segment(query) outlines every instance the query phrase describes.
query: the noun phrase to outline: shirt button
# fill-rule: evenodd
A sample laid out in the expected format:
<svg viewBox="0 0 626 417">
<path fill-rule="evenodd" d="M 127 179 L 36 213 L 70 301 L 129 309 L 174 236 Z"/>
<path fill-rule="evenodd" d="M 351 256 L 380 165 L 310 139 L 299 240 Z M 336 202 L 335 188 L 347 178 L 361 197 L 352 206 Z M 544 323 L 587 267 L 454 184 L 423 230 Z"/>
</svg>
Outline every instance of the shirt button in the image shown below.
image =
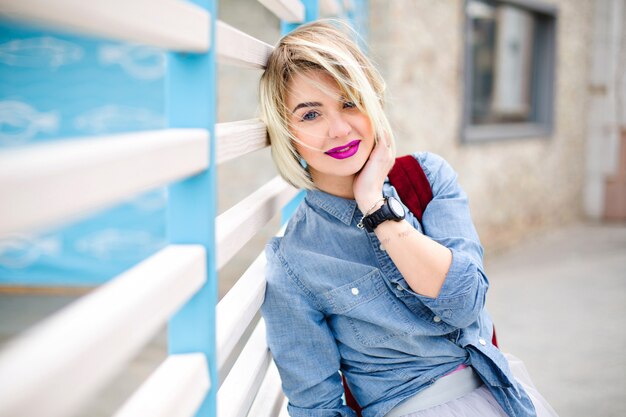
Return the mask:
<svg viewBox="0 0 626 417">
<path fill-rule="evenodd" d="M 352 294 L 356 296 L 357 295 L 359 294 L 359 289 L 355 287 L 351 289 Z"/>
<path fill-rule="evenodd" d="M 399 284 L 396 286 L 397 290 L 402 291 L 405 289 Z"/>
<path fill-rule="evenodd" d="M 379 249 L 382 251 L 386 251 L 386 250 L 383 245 L 382 242 L 379 246 Z"/>
<path fill-rule="evenodd" d="M 437 323 L 441 322 L 441 318 L 438 316 L 434 316 L 433 319 L 433 321 Z"/>
<path fill-rule="evenodd" d="M 486 344 L 486 341 L 482 338 L 479 338 L 479 343 L 483 346 L 487 345 Z"/>
</svg>

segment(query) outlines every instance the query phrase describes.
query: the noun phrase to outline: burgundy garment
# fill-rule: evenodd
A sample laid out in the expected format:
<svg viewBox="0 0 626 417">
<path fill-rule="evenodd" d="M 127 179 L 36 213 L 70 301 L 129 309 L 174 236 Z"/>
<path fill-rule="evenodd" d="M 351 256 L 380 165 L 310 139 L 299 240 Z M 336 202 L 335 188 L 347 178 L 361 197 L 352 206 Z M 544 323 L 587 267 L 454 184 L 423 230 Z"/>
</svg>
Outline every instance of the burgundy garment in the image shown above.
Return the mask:
<svg viewBox="0 0 626 417">
<path fill-rule="evenodd" d="M 397 158 L 395 163 L 388 175 L 390 182 L 395 188 L 401 200 L 421 223 L 423 214 L 427 206 L 433 198 L 431 187 L 427 177 L 417 160 L 411 155 L 407 155 L 402 157 Z"/>
</svg>

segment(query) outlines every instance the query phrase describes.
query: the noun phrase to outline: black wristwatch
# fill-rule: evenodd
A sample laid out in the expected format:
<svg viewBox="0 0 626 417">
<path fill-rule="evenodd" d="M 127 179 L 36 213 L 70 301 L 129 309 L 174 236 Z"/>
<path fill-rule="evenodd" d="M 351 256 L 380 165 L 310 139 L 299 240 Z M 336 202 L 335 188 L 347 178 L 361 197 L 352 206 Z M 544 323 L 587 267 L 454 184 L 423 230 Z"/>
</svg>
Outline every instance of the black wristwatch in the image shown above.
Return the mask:
<svg viewBox="0 0 626 417">
<path fill-rule="evenodd" d="M 404 207 L 395 197 L 386 197 L 383 205 L 378 210 L 363 218 L 359 224 L 359 227 L 362 227 L 369 232 L 373 232 L 376 227 L 387 220 L 400 221 L 405 218 L 405 212 Z"/>
</svg>

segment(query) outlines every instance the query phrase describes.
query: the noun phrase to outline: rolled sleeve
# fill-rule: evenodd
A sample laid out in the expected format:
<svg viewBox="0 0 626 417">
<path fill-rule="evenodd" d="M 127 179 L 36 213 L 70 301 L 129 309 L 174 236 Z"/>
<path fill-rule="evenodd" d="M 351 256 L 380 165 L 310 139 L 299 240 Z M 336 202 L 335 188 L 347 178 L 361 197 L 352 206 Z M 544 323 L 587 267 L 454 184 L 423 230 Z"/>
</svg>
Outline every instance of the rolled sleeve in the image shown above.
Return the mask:
<svg viewBox="0 0 626 417">
<path fill-rule="evenodd" d="M 431 153 L 421 153 L 415 155 L 430 182 L 433 194 L 433 198 L 423 213 L 422 224 L 424 233 L 434 240 L 450 249 L 452 256 L 452 262 L 437 298 L 417 295 L 424 304 L 448 324 L 459 328 L 466 327 L 477 320 L 484 306 L 489 283 L 483 271 L 483 249 L 472 221 L 467 196 L 457 181 L 457 174 L 447 162 L 439 156 Z"/>
<path fill-rule="evenodd" d="M 445 322 L 455 327 L 464 328 L 476 321 L 484 305 L 488 285 L 486 278 L 467 255 L 452 249 L 452 263 L 437 298 L 433 298 L 416 294 L 425 305 Z"/>
<path fill-rule="evenodd" d="M 285 261 L 277 252 L 277 242 L 269 243 L 266 249 L 267 264 L 266 271 L 267 283 L 264 302 L 261 311 L 266 323 L 268 344 L 281 377 L 283 390 L 289 401 L 288 410 L 291 417 L 356 417 L 355 412 L 342 403 L 343 388 L 339 372 L 340 356 L 333 336 L 314 296 L 293 273 Z"/>
</svg>

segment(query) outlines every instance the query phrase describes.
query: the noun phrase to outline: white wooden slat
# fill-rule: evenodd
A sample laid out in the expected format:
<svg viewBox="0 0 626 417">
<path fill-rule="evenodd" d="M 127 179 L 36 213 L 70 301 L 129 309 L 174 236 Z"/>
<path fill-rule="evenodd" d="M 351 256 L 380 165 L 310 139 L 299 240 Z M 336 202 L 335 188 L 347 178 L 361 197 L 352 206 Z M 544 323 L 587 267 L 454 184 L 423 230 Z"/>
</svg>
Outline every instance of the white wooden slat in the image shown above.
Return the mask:
<svg viewBox="0 0 626 417">
<path fill-rule="evenodd" d="M 264 270 L 266 263 L 265 254 L 261 253 L 224 297 L 220 301 L 216 308 L 216 337 L 218 374 L 224 375 L 224 368 L 228 360 L 239 341 L 259 310 L 264 298 L 265 284 Z"/>
<path fill-rule="evenodd" d="M 253 37 L 221 21 L 217 21 L 216 26 L 216 50 L 219 63 L 240 66 L 250 68 L 265 68 L 267 60 L 273 49 L 272 46 Z"/>
<path fill-rule="evenodd" d="M 301 1 L 297 0 L 260 0 L 258 1 L 273 13 L 279 18 L 287 22 L 294 23 L 299 23 L 304 21 L 305 15 L 305 8 Z"/>
<path fill-rule="evenodd" d="M 278 417 L 285 397 L 282 391 L 280 377 L 278 371 L 274 362 L 272 361 L 269 366 L 264 379 L 251 407 L 247 415 L 249 417 Z"/>
<path fill-rule="evenodd" d="M 319 2 L 320 14 L 326 17 L 337 16 L 341 14 L 341 7 L 339 3 L 340 0 L 320 0 Z"/>
<path fill-rule="evenodd" d="M 166 248 L 50 317 L 8 344 L 0 354 L 0 381 L 6 381 L 0 390 L 0 417 L 24 416 L 55 417 L 72 415 L 131 360 L 177 309 L 197 291 L 206 280 L 205 249 L 199 245 L 174 245 Z"/>
<path fill-rule="evenodd" d="M 216 249 L 217 265 L 218 270 L 225 265 L 248 240 L 252 237 L 288 202 L 297 194 L 298 190 L 288 184 L 279 177 L 275 177 L 236 205 L 216 218 L 216 239 L 217 245 Z"/>
<path fill-rule="evenodd" d="M 96 1 L 72 0 L 55 0 L 53 4 L 48 0 L 0 0 L 0 13 L 3 17 L 80 33 L 119 40 L 135 42 L 178 51 L 199 52 L 208 51 L 210 44 L 210 16 L 208 12 L 190 2 L 178 0 L 118 0 Z"/>
<path fill-rule="evenodd" d="M 107 206 L 139 193 L 200 172 L 209 166 L 209 146 L 208 131 L 201 129 L 166 129 L 108 136 L 59 141 L 0 151 L 0 209 L 0 236 L 12 233 L 50 226 Z"/>
<path fill-rule="evenodd" d="M 261 319 L 224 382 L 217 393 L 218 417 L 245 417 L 264 378 L 271 359 L 270 353 L 265 340 L 265 325 L 263 319 Z"/>
<path fill-rule="evenodd" d="M 285 396 L 285 398 L 283 401 L 279 415 L 279 417 L 290 417 L 288 413 L 288 407 L 287 409 L 288 401 L 288 400 Z"/>
<path fill-rule="evenodd" d="M 263 122 L 259 118 L 225 123 L 219 123 L 215 125 L 215 135 L 217 140 L 216 147 L 216 163 L 219 164 L 246 154 L 269 146 L 269 141 L 267 137 L 267 131 Z"/>
<path fill-rule="evenodd" d="M 135 417 L 139 416 L 162 417 L 193 417 L 209 390 L 210 386 L 210 379 L 206 359 L 203 353 L 170 355 L 126 402 L 113 417 Z"/>
<path fill-rule="evenodd" d="M 217 364 L 220 380 L 224 380 L 228 371 L 227 365 L 238 343 L 258 312 L 264 299 L 265 288 L 266 284 L 265 277 L 265 267 L 266 263 L 265 252 L 261 253 L 220 301 L 216 308 L 216 330 Z M 277 236 L 282 236 L 286 228 L 286 224 L 278 231 Z"/>
</svg>

